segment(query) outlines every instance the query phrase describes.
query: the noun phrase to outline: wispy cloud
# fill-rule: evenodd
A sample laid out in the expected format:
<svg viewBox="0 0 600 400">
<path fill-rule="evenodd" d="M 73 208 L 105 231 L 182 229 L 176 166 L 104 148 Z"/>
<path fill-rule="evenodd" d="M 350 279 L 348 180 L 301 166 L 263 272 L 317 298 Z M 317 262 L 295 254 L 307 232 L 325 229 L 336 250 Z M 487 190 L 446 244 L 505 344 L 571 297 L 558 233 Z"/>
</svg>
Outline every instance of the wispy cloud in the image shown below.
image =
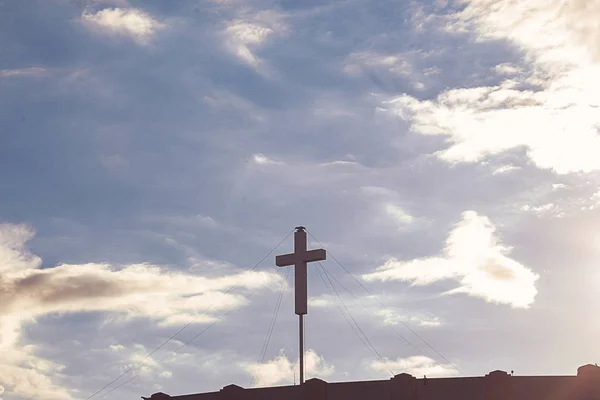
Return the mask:
<svg viewBox="0 0 600 400">
<path fill-rule="evenodd" d="M 247 364 L 243 366 L 254 378 L 254 386 L 260 387 L 263 386 L 270 386 L 283 383 L 291 384 L 293 382 L 295 373 L 298 369 L 298 360 L 291 362 L 283 353 L 275 358 L 264 363 Z M 334 366 L 326 363 L 322 356 L 318 355 L 314 350 L 307 350 L 304 357 L 306 374 L 308 378 L 313 377 L 325 378 L 331 375 L 334 371 Z"/>
<path fill-rule="evenodd" d="M 26 67 L 28 68 L 10 69 L 0 69 L 0 77 L 5 78 L 16 77 L 39 76 L 47 73 L 47 69 L 40 67 Z"/>
<path fill-rule="evenodd" d="M 34 231 L 25 225 L 2 224 L 0 228 L 0 273 L 2 277 L 0 284 L 0 345 L 4 355 L 0 363 L 0 373 L 3 377 L 3 384 L 11 390 L 33 398 L 48 399 L 68 399 L 68 391 L 55 389 L 51 374 L 60 372 L 61 366 L 36 357 L 34 348 L 21 352 L 17 351 L 23 325 L 34 321 L 38 317 L 53 313 L 104 311 L 121 313 L 129 318 L 142 317 L 152 318 L 160 324 L 206 323 L 215 320 L 214 313 L 246 304 L 245 296 L 223 292 L 235 284 L 248 289 L 271 287 L 281 280 L 278 275 L 264 272 L 246 272 L 212 278 L 191 275 L 163 268 L 159 266 L 143 264 L 116 267 L 106 264 L 89 264 L 79 265 L 63 264 L 50 268 L 41 268 L 41 259 L 27 250 L 26 243 L 33 238 Z"/>
<path fill-rule="evenodd" d="M 587 172 L 600 170 L 600 162 L 596 155 L 600 150 L 600 139 L 596 133 L 600 118 L 595 106 L 600 105 L 600 87 L 596 78 L 600 71 L 598 52 L 588 39 L 600 34 L 596 20 L 592 16 L 598 5 L 594 2 L 550 2 L 533 0 L 519 3 L 519 7 L 512 6 L 513 2 L 505 0 L 465 0 L 466 8 L 459 13 L 450 15 L 442 29 L 464 31 L 477 30 L 477 40 L 508 40 L 527 54 L 535 68 L 523 73 L 516 67 L 504 62 L 495 66 L 494 70 L 505 78 L 499 85 L 449 89 L 441 93 L 434 99 L 420 100 L 410 95 L 402 95 L 392 100 L 396 113 L 410 123 L 414 131 L 424 135 L 441 135 L 449 137 L 450 147 L 437 153 L 440 158 L 449 162 L 479 162 L 485 157 L 523 146 L 527 149 L 527 154 L 538 167 L 552 169 L 561 174 L 580 171 Z M 531 18 L 521 18 L 525 12 Z"/>
<path fill-rule="evenodd" d="M 502 244 L 495 236 L 495 228 L 487 217 L 478 215 L 475 211 L 463 212 L 463 218 L 450 233 L 447 239 L 443 257 L 422 258 L 409 261 L 389 260 L 372 273 L 364 274 L 363 278 L 368 281 L 408 281 L 415 285 L 428 285 L 441 280 L 452 279 L 459 282 L 460 286 L 448 292 L 448 294 L 463 293 L 484 299 L 489 302 L 509 304 L 514 307 L 527 307 L 532 304 L 537 293 L 535 283 L 539 276 L 523 265 L 508 257 L 510 249 Z"/>
<path fill-rule="evenodd" d="M 288 28 L 283 15 L 272 10 L 266 10 L 232 20 L 227 22 L 224 32 L 226 45 L 231 52 L 243 62 L 258 70 L 262 70 L 261 66 L 262 60 L 257 56 L 253 50 L 260 47 L 271 35 L 285 33 Z"/>
<path fill-rule="evenodd" d="M 388 215 L 394 219 L 398 224 L 403 225 L 409 224 L 413 222 L 414 218 L 403 210 L 402 208 L 397 205 L 387 203 L 384 208 Z"/>
<path fill-rule="evenodd" d="M 258 153 L 252 155 L 252 162 L 256 164 L 262 165 L 269 164 L 280 164 L 280 162 L 275 161 L 263 154 Z"/>
<path fill-rule="evenodd" d="M 376 311 L 376 315 L 382 317 L 385 325 L 397 325 L 401 323 L 409 323 L 407 324 L 423 327 L 439 327 L 443 324 L 440 318 L 430 315 L 413 315 L 416 313 L 408 312 L 403 312 L 387 308 L 389 309 L 380 309 Z"/>
<path fill-rule="evenodd" d="M 413 357 L 399 358 L 395 360 L 384 359 L 383 361 L 379 360 L 373 361 L 371 364 L 371 368 L 381 372 L 392 371 L 397 374 L 402 373 L 407 373 L 419 378 L 424 376 L 431 377 L 443 377 L 452 376 L 458 374 L 456 368 L 451 365 L 441 364 L 430 358 L 425 356 L 411 356 Z"/>
<path fill-rule="evenodd" d="M 127 36 L 131 37 L 141 44 L 147 44 L 151 40 L 158 30 L 166 28 L 166 24 L 160 22 L 145 12 L 141 10 L 133 8 L 106 8 L 93 13 L 84 13 L 81 17 L 83 22 L 87 25 L 91 27 L 105 32 Z"/>
</svg>

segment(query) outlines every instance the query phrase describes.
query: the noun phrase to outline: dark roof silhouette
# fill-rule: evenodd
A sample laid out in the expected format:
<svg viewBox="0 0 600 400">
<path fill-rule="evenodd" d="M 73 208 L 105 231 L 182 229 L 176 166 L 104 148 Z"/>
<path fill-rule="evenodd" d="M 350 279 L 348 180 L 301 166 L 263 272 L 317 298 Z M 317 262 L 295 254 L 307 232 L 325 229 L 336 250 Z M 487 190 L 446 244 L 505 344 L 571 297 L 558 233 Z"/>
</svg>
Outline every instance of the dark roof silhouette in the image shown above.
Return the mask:
<svg viewBox="0 0 600 400">
<path fill-rule="evenodd" d="M 446 378 L 433 378 L 419 379 L 404 373 L 387 380 L 330 383 L 315 378 L 307 380 L 304 385 L 246 389 L 236 385 L 229 385 L 216 392 L 170 396 L 163 393 L 155 393 L 149 399 L 156 400 L 281 400 L 418 400 L 600 400 L 600 367 L 589 364 L 578 368 L 576 376 L 514 376 L 504 371 L 496 370 L 482 377 Z"/>
</svg>

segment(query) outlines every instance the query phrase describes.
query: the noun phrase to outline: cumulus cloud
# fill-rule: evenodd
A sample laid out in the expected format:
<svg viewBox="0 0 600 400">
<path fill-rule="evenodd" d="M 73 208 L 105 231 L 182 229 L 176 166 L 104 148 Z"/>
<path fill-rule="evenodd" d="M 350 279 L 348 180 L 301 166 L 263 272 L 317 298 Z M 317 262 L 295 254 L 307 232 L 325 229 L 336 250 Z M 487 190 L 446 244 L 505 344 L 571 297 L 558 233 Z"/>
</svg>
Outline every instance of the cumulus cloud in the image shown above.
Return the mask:
<svg viewBox="0 0 600 400">
<path fill-rule="evenodd" d="M 157 30 L 165 28 L 166 25 L 158 21 L 148 14 L 141 10 L 133 8 L 123 9 L 125 8 L 106 8 L 93 13 L 84 13 L 81 18 L 88 26 L 99 29 L 106 32 L 129 36 L 133 38 L 140 43 L 144 44 L 149 42 L 155 34 Z"/>
<path fill-rule="evenodd" d="M 0 375 L 3 379 L 3 385 L 10 391 L 29 398 L 50 399 L 70 399 L 68 391 L 56 387 L 50 376 L 60 377 L 61 366 L 36 357 L 35 347 L 19 348 L 22 326 L 27 323 L 35 323 L 35 318 L 52 313 L 104 311 L 117 312 L 128 318 L 150 317 L 162 324 L 203 323 L 216 320 L 215 312 L 245 304 L 247 299 L 243 295 L 224 292 L 235 284 L 247 289 L 275 286 L 281 279 L 275 274 L 260 272 L 245 272 L 211 278 L 207 278 L 170 270 L 154 265 L 142 264 L 117 267 L 107 264 L 87 264 L 81 265 L 63 264 L 50 268 L 41 268 L 42 260 L 27 250 L 26 243 L 33 238 L 34 230 L 26 225 L 0 224 L 0 318 L 0 350 L 3 356 L 0 360 Z M 123 350 L 119 345 L 111 346 L 112 351 Z M 208 312 L 202 316 L 203 310 L 209 308 Z"/>
<path fill-rule="evenodd" d="M 484 299 L 489 302 L 508 304 L 514 307 L 526 308 L 533 303 L 537 292 L 535 284 L 539 276 L 523 265 L 508 257 L 511 251 L 496 238 L 494 226 L 487 217 L 478 215 L 475 211 L 463 212 L 462 219 L 449 234 L 442 256 L 403 261 L 392 258 L 374 272 L 363 275 L 366 281 L 387 281 L 394 280 L 410 282 L 414 285 L 428 285 L 438 281 L 452 279 L 460 283 L 457 288 L 450 290 L 447 294 L 462 293 Z"/>
<path fill-rule="evenodd" d="M 281 354 L 278 357 L 265 363 L 243 364 L 243 368 L 254 377 L 254 386 L 260 387 L 263 386 L 270 386 L 281 383 L 293 383 L 294 374 L 298 369 L 298 360 L 291 362 L 285 355 Z M 324 359 L 313 350 L 307 350 L 305 353 L 305 368 L 307 379 L 314 377 L 325 378 L 333 374 L 334 370 L 334 366 L 327 364 Z"/>
<path fill-rule="evenodd" d="M 600 104 L 600 60 L 598 46 L 591 38 L 600 36 L 600 27 L 595 16 L 600 12 L 599 3 L 581 1 L 565 2 L 497 0 L 464 0 L 465 9 L 448 17 L 443 29 L 475 33 L 479 41 L 494 40 L 508 40 L 526 54 L 526 61 L 533 67 L 526 73 L 515 65 L 504 63 L 496 65 L 493 70 L 504 79 L 499 85 L 445 90 L 433 99 L 421 100 L 406 94 L 384 103 L 394 112 L 410 123 L 415 132 L 425 135 L 443 135 L 449 138 L 450 147 L 437 153 L 438 157 L 449 162 L 480 162 L 484 157 L 519 147 L 526 147 L 528 156 L 539 168 L 552 169 L 559 173 L 600 171 L 600 138 L 598 134 L 600 115 L 596 107 Z"/>
<path fill-rule="evenodd" d="M 4 388 L 12 393 L 27 399 L 54 400 L 69 400 L 73 397 L 62 385 L 54 383 L 62 378 L 61 372 L 64 366 L 35 356 L 35 347 L 31 345 L 9 348 L 4 343 L 2 350 L 2 359 L 0 359 L 0 375 Z M 0 324 L 0 335 L 4 336 L 5 332 L 9 331 L 9 336 L 15 336 L 20 329 L 20 325 L 14 320 L 7 322 L 7 317 L 3 316 Z"/>
<path fill-rule="evenodd" d="M 453 366 L 445 364 L 439 364 L 434 360 L 425 356 L 412 356 L 405 358 L 399 358 L 395 360 L 390 360 L 384 357 L 383 361 L 379 360 L 373 361 L 371 364 L 371 368 L 377 371 L 384 372 L 393 371 L 397 374 L 402 373 L 407 373 L 419 378 L 424 376 L 431 377 L 444 377 L 456 375 L 458 372 Z"/>
</svg>

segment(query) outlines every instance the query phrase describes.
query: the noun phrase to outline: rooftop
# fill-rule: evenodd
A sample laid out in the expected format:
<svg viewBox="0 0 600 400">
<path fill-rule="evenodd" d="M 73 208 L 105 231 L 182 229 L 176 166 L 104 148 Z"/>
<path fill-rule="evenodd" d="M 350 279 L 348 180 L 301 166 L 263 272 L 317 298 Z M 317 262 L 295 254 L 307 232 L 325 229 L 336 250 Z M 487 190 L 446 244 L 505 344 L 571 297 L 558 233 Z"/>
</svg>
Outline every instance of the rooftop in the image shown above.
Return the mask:
<svg viewBox="0 0 600 400">
<path fill-rule="evenodd" d="M 307 380 L 304 385 L 268 387 L 264 388 L 245 388 L 235 385 L 229 385 L 215 392 L 171 396 L 164 393 L 156 393 L 144 400 L 274 400 L 278 399 L 293 400 L 345 400 L 362 399 L 377 400 L 381 399 L 424 400 L 537 400 L 600 400 L 600 366 L 589 364 L 579 367 L 575 376 L 514 376 L 504 371 L 497 370 L 480 377 L 434 378 L 417 378 L 404 373 L 387 380 L 362 381 L 330 383 L 315 378 Z"/>
</svg>

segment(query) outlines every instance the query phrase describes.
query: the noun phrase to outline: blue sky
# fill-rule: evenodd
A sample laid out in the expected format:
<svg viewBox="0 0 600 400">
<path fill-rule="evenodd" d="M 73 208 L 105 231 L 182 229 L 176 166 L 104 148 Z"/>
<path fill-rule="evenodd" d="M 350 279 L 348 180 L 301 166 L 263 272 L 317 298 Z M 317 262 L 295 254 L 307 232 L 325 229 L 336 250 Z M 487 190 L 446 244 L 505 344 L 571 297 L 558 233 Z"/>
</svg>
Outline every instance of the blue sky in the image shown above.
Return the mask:
<svg viewBox="0 0 600 400">
<path fill-rule="evenodd" d="M 247 386 L 292 383 L 297 360 L 296 325 L 289 281 L 267 355 L 260 361 L 260 350 L 286 273 L 274 267 L 274 255 L 292 250 L 291 236 L 255 272 L 249 270 L 297 225 L 304 225 L 362 284 L 356 282 L 330 258 L 322 265 L 359 300 L 338 286 L 342 298 L 382 357 L 373 356 L 352 332 L 313 264 L 309 272 L 310 305 L 307 320 L 308 375 L 332 381 L 385 378 L 404 371 L 418 376 L 481 375 L 495 369 L 514 370 L 516 374 L 574 374 L 578 366 L 600 359 L 597 291 L 600 287 L 600 136 L 600 59 L 598 1 L 472 0 L 406 2 L 332 1 L 201 1 L 7 0 L 0 2 L 0 328 L 0 398 L 5 399 L 85 399 L 126 370 L 133 368 L 107 391 L 137 374 L 137 378 L 106 396 L 121 400 L 160 391 L 176 394 L 215 390 L 231 383 Z M 188 327 L 152 357 L 146 355 L 188 323 Z M 175 353 L 176 349 L 217 320 L 213 327 Z M 383 308 L 361 285 L 388 306 Z"/>
</svg>

